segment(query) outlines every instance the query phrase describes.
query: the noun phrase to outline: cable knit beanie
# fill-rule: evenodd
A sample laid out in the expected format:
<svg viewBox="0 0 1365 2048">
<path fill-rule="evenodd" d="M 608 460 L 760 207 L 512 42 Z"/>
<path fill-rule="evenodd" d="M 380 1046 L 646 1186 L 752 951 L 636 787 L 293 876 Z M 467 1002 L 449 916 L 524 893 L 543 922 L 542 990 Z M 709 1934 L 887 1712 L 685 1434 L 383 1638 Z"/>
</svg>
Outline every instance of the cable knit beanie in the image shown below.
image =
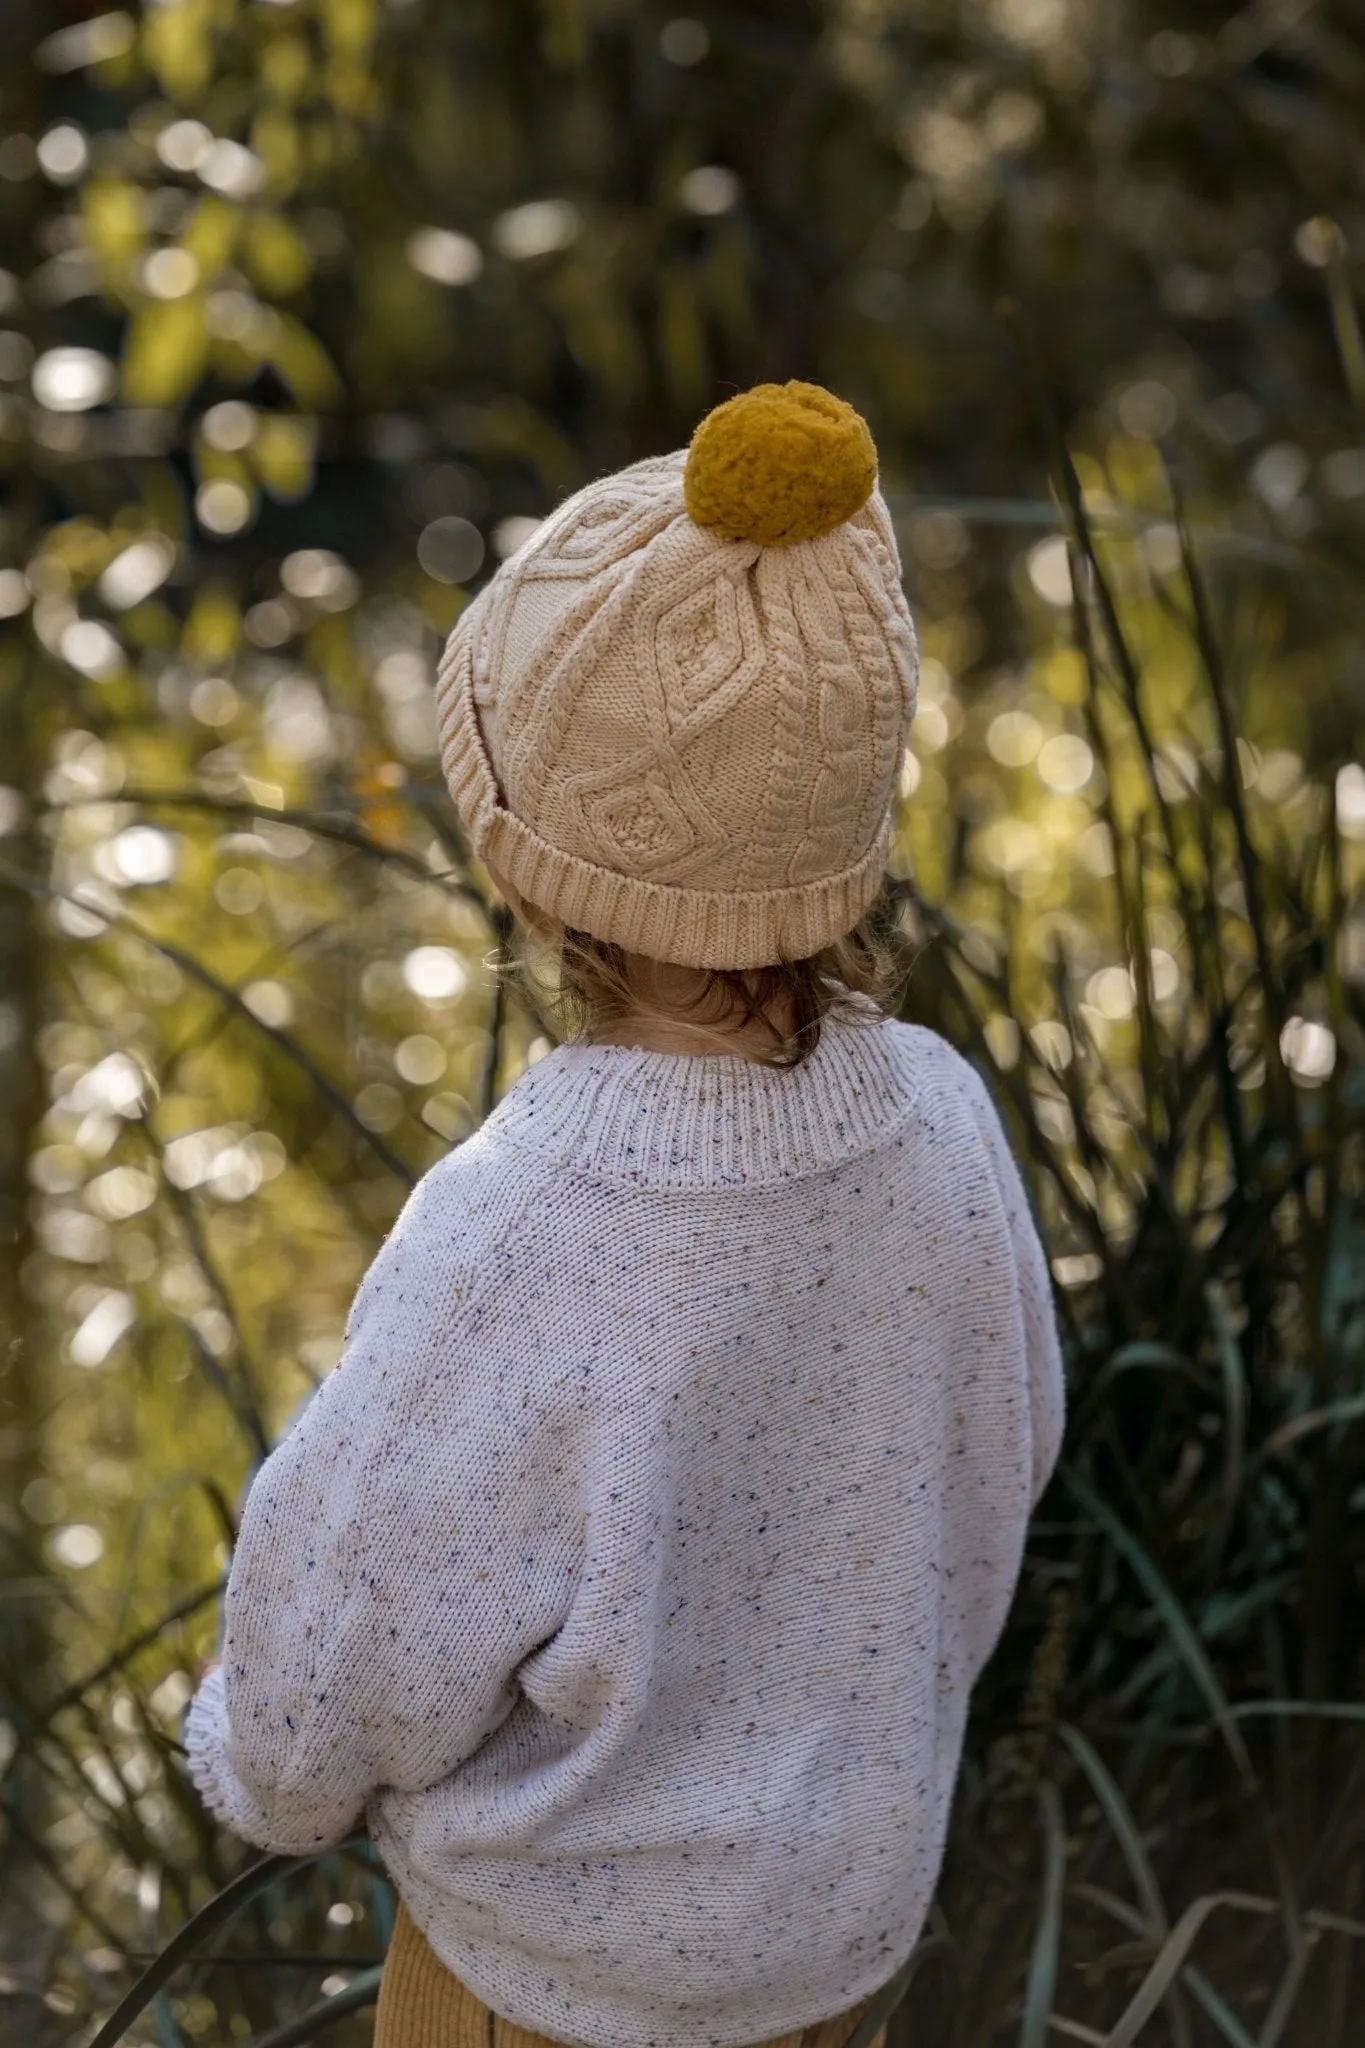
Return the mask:
<svg viewBox="0 0 1365 2048">
<path fill-rule="evenodd" d="M 699 424 L 689 449 L 640 462 L 581 489 L 543 522 L 466 609 L 450 636 L 437 676 L 443 770 L 478 857 L 487 857 L 528 901 L 566 925 L 666 963 L 735 970 L 807 957 L 852 929 L 879 891 L 885 869 L 896 779 L 915 709 L 917 648 L 871 436 L 857 412 L 820 386 L 762 384 L 718 407 Z"/>
</svg>

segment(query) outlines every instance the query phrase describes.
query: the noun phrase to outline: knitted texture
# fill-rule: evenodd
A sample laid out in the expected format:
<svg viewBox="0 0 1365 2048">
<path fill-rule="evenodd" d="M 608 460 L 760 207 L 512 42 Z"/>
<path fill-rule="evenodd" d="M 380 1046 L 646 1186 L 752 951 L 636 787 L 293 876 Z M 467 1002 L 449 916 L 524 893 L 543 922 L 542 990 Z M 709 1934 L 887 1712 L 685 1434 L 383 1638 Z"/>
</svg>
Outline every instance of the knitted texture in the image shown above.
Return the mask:
<svg viewBox="0 0 1365 2048">
<path fill-rule="evenodd" d="M 785 546 L 824 535 L 853 516 L 869 498 L 877 481 L 877 453 L 865 421 L 851 406 L 817 385 L 793 381 L 783 384 L 761 384 L 713 409 L 698 426 L 690 446 L 684 473 L 684 498 L 690 518 L 728 538 L 755 541 L 764 546 Z"/>
<path fill-rule="evenodd" d="M 438 669 L 437 705 L 444 772 L 477 856 L 491 860 L 525 898 L 567 925 L 662 961 L 704 968 L 744 968 L 809 956 L 853 927 L 878 892 L 885 872 L 896 780 L 914 715 L 918 656 L 889 513 L 870 476 L 815 472 L 816 497 L 837 485 L 853 511 L 830 531 L 780 546 L 727 537 L 689 516 L 683 493 L 690 458 L 679 452 L 633 465 L 574 494 L 492 578 L 458 620 Z M 792 451 L 789 399 L 769 440 L 740 438 L 731 469 L 702 462 L 700 475 L 718 497 L 759 474 L 761 448 L 775 476 Z M 849 429 L 810 405 L 794 408 L 847 456 Z M 773 516 L 780 524 L 792 510 L 773 485 Z M 703 421 L 695 446 L 705 451 L 712 422 Z"/>
<path fill-rule="evenodd" d="M 490 2009 L 441 1963 L 401 1902 L 382 1978 L 376 2014 L 373 2048 L 542 2048 L 554 2038 L 519 2027 Z M 762 2048 L 844 2048 L 871 2001 L 867 1999 L 846 2014 L 775 2038 Z M 868 2048 L 885 2048 L 885 2026 L 873 2036 Z"/>
<path fill-rule="evenodd" d="M 785 1073 L 743 1059 L 571 1043 L 529 1068 L 478 1132 L 424 1176 L 359 1290 L 342 1357 L 251 1485 L 225 1599 L 222 1663 L 192 1700 L 185 1733 L 193 1778 L 219 1819 L 261 1847 L 301 1854 L 341 1842 L 364 1818 L 413 1917 L 441 1961 L 496 2013 L 578 2048 L 730 2048 L 805 2027 L 868 1998 L 902 1966 L 920 1933 L 940 1863 L 971 1687 L 998 1637 L 1015 1587 L 1028 1517 L 1058 1453 L 1064 1393 L 1047 1266 L 998 1120 L 975 1072 L 931 1032 L 874 1017 L 829 1023 L 809 1064 Z"/>
</svg>

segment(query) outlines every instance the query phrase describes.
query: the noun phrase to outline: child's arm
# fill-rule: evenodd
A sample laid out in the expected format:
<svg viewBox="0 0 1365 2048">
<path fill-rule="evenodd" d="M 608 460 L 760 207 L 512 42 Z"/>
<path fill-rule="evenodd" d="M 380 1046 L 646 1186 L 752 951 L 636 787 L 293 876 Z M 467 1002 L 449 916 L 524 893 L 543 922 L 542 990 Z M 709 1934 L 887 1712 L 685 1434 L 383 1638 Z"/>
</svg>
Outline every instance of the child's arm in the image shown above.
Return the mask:
<svg viewBox="0 0 1365 2048">
<path fill-rule="evenodd" d="M 964 1062 L 965 1079 L 974 1117 L 987 1146 L 1006 1213 L 1013 1248 L 1025 1331 L 1029 1378 L 1032 1451 L 1032 1502 L 1036 1506 L 1060 1454 L 1065 1422 L 1065 1390 L 1063 1369 L 1049 1267 L 1021 1176 L 996 1109 L 981 1078 Z"/>
<path fill-rule="evenodd" d="M 560 1627 L 571 1598 L 578 1519 L 571 1478 L 575 1465 L 536 1389 L 504 1359 L 494 1370 L 480 1317 L 469 1318 L 470 1288 L 456 1285 L 441 1228 L 424 1222 L 421 1190 L 366 1278 L 352 1314 L 343 1360 L 257 1475 L 246 1504 L 225 1599 L 221 1667 L 207 1674 L 186 1720 L 191 1773 L 207 1804 L 230 1829 L 263 1847 L 292 1854 L 333 1846 L 354 1830 L 377 1787 L 422 1790 L 452 1772 L 506 1717 L 516 1702 L 515 1667 Z"/>
</svg>

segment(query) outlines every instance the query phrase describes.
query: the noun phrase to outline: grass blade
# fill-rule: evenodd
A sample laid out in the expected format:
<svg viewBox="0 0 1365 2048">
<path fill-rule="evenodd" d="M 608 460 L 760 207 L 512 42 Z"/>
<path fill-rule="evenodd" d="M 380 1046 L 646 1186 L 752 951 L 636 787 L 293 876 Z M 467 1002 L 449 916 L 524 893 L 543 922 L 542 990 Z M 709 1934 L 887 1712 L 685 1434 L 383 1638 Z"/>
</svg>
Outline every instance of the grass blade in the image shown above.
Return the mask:
<svg viewBox="0 0 1365 2048">
<path fill-rule="evenodd" d="M 1240 1703 L 1230 1709 L 1232 1716 L 1237 1719 L 1266 1715 L 1335 1719 L 1365 1722 L 1365 1705 L 1347 1702 L 1325 1701 L 1303 1701 L 1281 1698 Z"/>
<path fill-rule="evenodd" d="M 1061 1723 L 1058 1730 L 1060 1737 L 1084 1771 L 1104 1815 L 1120 1846 L 1150 1931 L 1160 1936 L 1168 1930 L 1169 1923 L 1157 1881 L 1128 1805 L 1108 1769 L 1086 1737 L 1070 1724 Z"/>
<path fill-rule="evenodd" d="M 1336 223 L 1332 223 L 1326 268 L 1326 280 L 1332 324 L 1346 384 L 1358 412 L 1365 416 L 1365 341 L 1351 288 L 1346 238 Z"/>
<path fill-rule="evenodd" d="M 1179 1972 L 1179 1979 L 1202 2009 L 1230 2048 L 1257 2048 L 1257 2044 L 1220 1995 L 1197 1968 L 1187 1963 Z M 1078 1897 L 1108 1913 L 1135 1934 L 1142 1933 L 1144 1926 L 1143 1915 L 1101 1887 L 1084 1882 L 1077 1882 L 1068 1888 Z M 1272 1902 L 1265 1901 L 1267 1910 L 1272 1910 Z"/>
<path fill-rule="evenodd" d="M 128 1662 L 155 1642 L 169 1628 L 193 1615 L 220 1595 L 222 1581 L 216 1581 L 211 1585 L 202 1587 L 123 1644 L 97 1667 L 62 1691 L 44 1711 L 48 1720 L 76 1704 L 90 1691 L 121 1671 Z"/>
<path fill-rule="evenodd" d="M 1277 1991 L 1257 2044 L 1257 2048 L 1277 2048 L 1302 1983 L 1305 1972 L 1320 1937 L 1318 1930 L 1310 1928 L 1301 1944 L 1291 1958 Z"/>
<path fill-rule="evenodd" d="M 248 2048 L 301 2048 L 301 2044 L 312 2042 L 339 2020 L 376 2002 L 383 1973 L 383 1965 L 362 1971 L 345 1988 L 315 2005 L 294 2019 L 257 2036 L 248 2044 Z"/>
<path fill-rule="evenodd" d="M 1039 1912 L 1030 1962 L 1018 2048 L 1045 2048 L 1056 1982 L 1061 1929 L 1061 1913 L 1066 1860 L 1065 1821 L 1059 1792 L 1049 1780 L 1036 1787 L 1044 1838 L 1044 1863 Z"/>
<path fill-rule="evenodd" d="M 1223 1384 L 1226 1425 L 1222 1498 L 1217 1549 L 1226 1535 L 1243 1484 L 1247 1401 L 1247 1382 L 1243 1356 L 1222 1289 L 1215 1282 L 1206 1284 L 1205 1295 L 1213 1327 Z"/>
<path fill-rule="evenodd" d="M 1211 1711 L 1238 1769 L 1245 1789 L 1253 1792 L 1258 1786 L 1251 1759 L 1211 1662 L 1187 1615 L 1146 1551 L 1097 1492 L 1072 1467 L 1063 1467 L 1060 1476 L 1081 1506 L 1097 1522 L 1143 1584 Z"/>
<path fill-rule="evenodd" d="M 262 1892 L 300 1869 L 316 1862 L 319 1858 L 272 1855 L 260 1859 L 228 1884 L 182 1925 L 89 2041 L 86 2048 L 113 2048 L 125 2039 L 129 2026 L 146 2008 L 178 1969 L 194 1955 L 206 1937 L 220 1930 Z"/>
<path fill-rule="evenodd" d="M 1292 1419 L 1268 1435 L 1258 1449 L 1250 1469 L 1255 1472 L 1269 1459 L 1277 1455 L 1292 1444 L 1320 1429 L 1342 1422 L 1356 1421 L 1365 1416 L 1365 1395 L 1356 1395 L 1335 1401 Z"/>
<path fill-rule="evenodd" d="M 1175 1925 L 1127 2008 L 1105 2039 L 1102 2048 L 1131 2048 L 1143 2026 L 1152 2017 L 1182 1966 L 1192 1944 L 1208 1918 L 1222 1904 L 1259 1912 L 1276 1911 L 1272 1902 L 1239 1892 L 1210 1893 L 1192 1902 Z"/>
</svg>

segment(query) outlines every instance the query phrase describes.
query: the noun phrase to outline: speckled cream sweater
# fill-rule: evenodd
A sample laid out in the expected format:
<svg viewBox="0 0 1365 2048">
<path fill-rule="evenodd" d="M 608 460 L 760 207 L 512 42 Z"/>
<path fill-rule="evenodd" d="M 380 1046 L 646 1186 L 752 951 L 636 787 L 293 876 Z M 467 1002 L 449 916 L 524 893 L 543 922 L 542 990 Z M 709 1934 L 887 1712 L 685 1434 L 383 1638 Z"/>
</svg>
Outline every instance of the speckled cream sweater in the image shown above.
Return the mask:
<svg viewBox="0 0 1365 2048">
<path fill-rule="evenodd" d="M 885 1983 L 914 1947 L 937 1876 L 971 1686 L 997 1639 L 1016 1583 L 1026 1522 L 1059 1452 L 1064 1390 L 1046 1264 L 996 1115 L 975 1072 L 933 1033 L 880 1019 L 831 1024 L 808 1067 L 782 1074 L 741 1059 L 570 1044 L 527 1071 L 479 1131 L 425 1176 L 357 1293 L 342 1359 L 251 1485 L 225 1601 L 222 1663 L 193 1701 L 186 1726 L 193 1775 L 212 1811 L 252 1843 L 306 1853 L 367 1824 L 413 1916 L 442 1960 L 496 2012 L 578 2048 L 733 2048 L 843 2011 Z"/>
</svg>

